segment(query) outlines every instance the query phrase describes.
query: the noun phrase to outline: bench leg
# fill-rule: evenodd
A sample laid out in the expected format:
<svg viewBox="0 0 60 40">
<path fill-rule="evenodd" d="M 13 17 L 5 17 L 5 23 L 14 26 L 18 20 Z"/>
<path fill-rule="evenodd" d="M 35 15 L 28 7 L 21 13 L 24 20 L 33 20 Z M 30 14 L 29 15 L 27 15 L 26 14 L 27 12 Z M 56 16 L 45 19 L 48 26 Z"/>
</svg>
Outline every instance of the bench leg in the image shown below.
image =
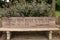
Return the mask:
<svg viewBox="0 0 60 40">
<path fill-rule="evenodd" d="M 49 40 L 52 40 L 52 31 L 49 31 Z"/>
<path fill-rule="evenodd" d="M 7 35 L 7 40 L 10 40 L 10 32 L 8 30 Z"/>
</svg>

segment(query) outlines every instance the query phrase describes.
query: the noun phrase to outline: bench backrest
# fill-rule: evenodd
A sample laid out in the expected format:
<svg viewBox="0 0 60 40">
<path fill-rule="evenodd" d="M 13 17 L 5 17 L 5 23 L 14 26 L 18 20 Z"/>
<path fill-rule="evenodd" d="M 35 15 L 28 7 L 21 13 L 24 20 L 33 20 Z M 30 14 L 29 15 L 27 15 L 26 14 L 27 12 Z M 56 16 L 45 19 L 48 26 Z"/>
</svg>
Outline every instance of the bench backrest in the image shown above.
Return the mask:
<svg viewBox="0 0 60 40">
<path fill-rule="evenodd" d="M 56 27 L 55 18 L 53 17 L 12 17 L 6 18 L 8 17 L 3 17 L 2 20 L 2 27 L 15 28 L 52 28 Z"/>
</svg>

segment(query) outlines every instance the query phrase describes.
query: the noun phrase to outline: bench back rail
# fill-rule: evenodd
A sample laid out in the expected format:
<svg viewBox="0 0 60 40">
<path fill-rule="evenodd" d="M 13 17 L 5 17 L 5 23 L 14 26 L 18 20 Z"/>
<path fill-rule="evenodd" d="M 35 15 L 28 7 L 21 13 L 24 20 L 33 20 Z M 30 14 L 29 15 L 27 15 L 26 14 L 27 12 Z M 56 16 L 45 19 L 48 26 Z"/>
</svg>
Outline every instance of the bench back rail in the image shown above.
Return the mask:
<svg viewBox="0 0 60 40">
<path fill-rule="evenodd" d="M 53 17 L 12 17 L 6 18 L 8 17 L 3 17 L 2 20 L 2 27 L 7 28 L 56 28 L 56 25 L 55 20 L 57 20 Z"/>
</svg>

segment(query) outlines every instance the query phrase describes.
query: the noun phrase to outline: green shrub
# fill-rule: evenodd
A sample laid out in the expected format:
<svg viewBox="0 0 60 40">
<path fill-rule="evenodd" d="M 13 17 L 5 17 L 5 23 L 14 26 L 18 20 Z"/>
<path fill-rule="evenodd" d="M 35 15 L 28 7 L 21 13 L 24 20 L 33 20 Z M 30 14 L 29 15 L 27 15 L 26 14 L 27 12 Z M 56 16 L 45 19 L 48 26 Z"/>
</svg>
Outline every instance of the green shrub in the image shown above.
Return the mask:
<svg viewBox="0 0 60 40">
<path fill-rule="evenodd" d="M 11 8 L 10 6 L 10 10 L 6 13 L 3 15 L 7 16 L 11 17 L 9 16 L 13 17 L 12 16 L 16 17 L 14 16 L 23 17 L 38 17 L 45 16 L 49 16 L 50 15 L 51 7 L 49 4 L 44 1 L 41 1 L 41 3 L 35 2 L 37 1 L 32 1 L 31 3 L 27 2 L 21 3 L 23 2 L 19 3 L 16 1 L 18 3 L 14 4 Z M 6 14 L 7 15 L 5 15 L 5 14 Z"/>
</svg>

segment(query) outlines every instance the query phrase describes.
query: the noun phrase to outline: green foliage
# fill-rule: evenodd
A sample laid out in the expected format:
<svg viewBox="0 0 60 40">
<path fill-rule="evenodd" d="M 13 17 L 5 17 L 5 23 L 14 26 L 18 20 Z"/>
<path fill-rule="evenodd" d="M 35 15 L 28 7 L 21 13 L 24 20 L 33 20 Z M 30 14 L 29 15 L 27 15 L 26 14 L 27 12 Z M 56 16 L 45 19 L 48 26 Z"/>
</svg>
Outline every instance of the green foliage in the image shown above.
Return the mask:
<svg viewBox="0 0 60 40">
<path fill-rule="evenodd" d="M 41 16 L 49 16 L 50 15 L 51 6 L 48 3 L 46 3 L 46 1 L 43 0 L 41 0 L 41 3 L 36 1 L 31 1 L 31 2 L 28 2 L 27 0 L 26 1 L 23 1 L 24 0 L 18 1 L 17 0 L 16 1 L 14 0 L 12 3 L 14 4 L 9 8 L 10 10 L 7 11 L 7 13 L 4 14 L 2 14 L 2 16 L 7 16 L 10 17 L 10 16 L 12 17 L 13 15 L 14 17 L 17 16 L 17 17 L 41 17 Z M 29 1 L 30 1 L 30 0 Z"/>
<path fill-rule="evenodd" d="M 57 0 L 56 2 L 60 7 L 60 0 Z"/>
<path fill-rule="evenodd" d="M 56 16 L 60 16 L 60 11 L 56 11 Z"/>
</svg>

